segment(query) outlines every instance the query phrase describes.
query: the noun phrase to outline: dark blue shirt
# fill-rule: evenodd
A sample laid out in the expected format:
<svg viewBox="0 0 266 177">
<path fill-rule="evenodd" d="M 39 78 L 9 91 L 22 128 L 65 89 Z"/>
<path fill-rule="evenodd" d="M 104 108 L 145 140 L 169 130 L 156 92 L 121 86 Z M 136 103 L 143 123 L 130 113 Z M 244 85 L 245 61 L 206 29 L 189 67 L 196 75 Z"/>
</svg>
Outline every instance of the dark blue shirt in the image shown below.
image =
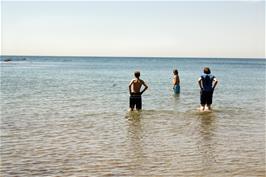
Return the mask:
<svg viewBox="0 0 266 177">
<path fill-rule="evenodd" d="M 212 85 L 213 81 L 215 78 L 216 77 L 210 74 L 203 74 L 201 77 L 203 89 L 203 91 L 207 91 L 208 92 L 213 91 L 213 87 Z"/>
</svg>

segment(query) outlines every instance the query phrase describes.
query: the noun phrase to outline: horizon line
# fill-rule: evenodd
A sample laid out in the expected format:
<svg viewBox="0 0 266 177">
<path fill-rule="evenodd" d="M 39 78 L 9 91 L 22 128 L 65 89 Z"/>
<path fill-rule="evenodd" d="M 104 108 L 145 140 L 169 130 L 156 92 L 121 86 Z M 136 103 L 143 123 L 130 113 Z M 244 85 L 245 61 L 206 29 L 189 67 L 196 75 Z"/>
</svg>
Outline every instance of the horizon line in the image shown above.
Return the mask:
<svg viewBox="0 0 266 177">
<path fill-rule="evenodd" d="M 264 57 L 222 57 L 216 56 L 218 57 L 214 57 L 192 56 L 116 56 L 112 55 L 108 56 L 104 55 L 86 55 L 88 56 L 82 55 L 15 55 L 4 55 L 0 54 L 0 57 L 36 57 L 72 57 L 83 58 L 88 57 L 93 58 L 91 57 L 97 58 L 101 58 L 105 57 L 110 58 L 175 58 L 192 59 L 196 58 L 203 59 L 266 59 L 265 55 Z"/>
</svg>

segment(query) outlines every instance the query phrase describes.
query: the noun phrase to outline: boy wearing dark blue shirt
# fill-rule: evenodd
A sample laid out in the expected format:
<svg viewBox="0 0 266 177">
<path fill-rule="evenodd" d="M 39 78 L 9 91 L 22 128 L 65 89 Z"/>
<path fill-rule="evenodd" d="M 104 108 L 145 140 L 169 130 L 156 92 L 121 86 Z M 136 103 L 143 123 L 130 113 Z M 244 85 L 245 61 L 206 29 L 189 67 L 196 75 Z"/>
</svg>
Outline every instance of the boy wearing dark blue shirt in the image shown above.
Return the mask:
<svg viewBox="0 0 266 177">
<path fill-rule="evenodd" d="M 211 110 L 211 106 L 212 102 L 213 92 L 218 82 L 218 81 L 215 76 L 211 75 L 211 73 L 210 68 L 206 67 L 205 67 L 203 71 L 205 73 L 199 78 L 198 83 L 201 90 L 200 95 L 201 108 L 199 108 L 203 111 L 204 110 Z"/>
</svg>

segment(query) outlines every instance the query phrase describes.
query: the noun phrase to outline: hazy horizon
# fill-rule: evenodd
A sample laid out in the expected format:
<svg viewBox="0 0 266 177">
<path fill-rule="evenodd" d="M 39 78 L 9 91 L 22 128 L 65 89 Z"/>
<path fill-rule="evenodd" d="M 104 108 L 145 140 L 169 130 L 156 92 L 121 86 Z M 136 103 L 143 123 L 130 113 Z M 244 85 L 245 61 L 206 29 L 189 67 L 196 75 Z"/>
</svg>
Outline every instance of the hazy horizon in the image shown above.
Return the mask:
<svg viewBox="0 0 266 177">
<path fill-rule="evenodd" d="M 0 57 L 64 57 L 71 58 L 69 57 L 80 58 L 162 58 L 171 59 L 169 58 L 178 59 L 187 59 L 185 58 L 192 59 L 262 59 L 266 60 L 266 58 L 264 57 L 259 58 L 253 57 L 217 57 L 200 57 L 194 56 L 196 57 L 184 56 L 114 56 L 116 55 L 110 56 L 102 56 L 98 55 L 98 56 L 89 55 L 85 56 L 87 55 L 80 56 L 82 55 L 0 55 Z"/>
<path fill-rule="evenodd" d="M 1 56 L 7 55 L 10 56 L 50 56 L 111 57 L 152 57 L 197 58 L 265 58 L 265 1 L 206 2 L 194 1 L 184 2 L 180 1 L 162 2 L 87 2 L 33 2 L 29 1 L 25 2 L 5 1 L 1 3 L 2 14 L 2 31 Z"/>
</svg>

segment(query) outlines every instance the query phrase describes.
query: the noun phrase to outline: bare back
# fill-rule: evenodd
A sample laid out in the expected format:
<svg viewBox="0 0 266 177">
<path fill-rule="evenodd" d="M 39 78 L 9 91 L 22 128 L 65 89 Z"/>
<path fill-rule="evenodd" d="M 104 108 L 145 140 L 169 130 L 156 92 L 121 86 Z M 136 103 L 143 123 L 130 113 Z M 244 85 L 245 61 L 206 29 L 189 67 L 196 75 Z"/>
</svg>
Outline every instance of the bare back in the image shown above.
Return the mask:
<svg viewBox="0 0 266 177">
<path fill-rule="evenodd" d="M 133 79 L 130 84 L 131 85 L 131 89 L 133 93 L 139 93 L 142 85 L 143 85 L 144 81 L 140 79 Z"/>
</svg>

